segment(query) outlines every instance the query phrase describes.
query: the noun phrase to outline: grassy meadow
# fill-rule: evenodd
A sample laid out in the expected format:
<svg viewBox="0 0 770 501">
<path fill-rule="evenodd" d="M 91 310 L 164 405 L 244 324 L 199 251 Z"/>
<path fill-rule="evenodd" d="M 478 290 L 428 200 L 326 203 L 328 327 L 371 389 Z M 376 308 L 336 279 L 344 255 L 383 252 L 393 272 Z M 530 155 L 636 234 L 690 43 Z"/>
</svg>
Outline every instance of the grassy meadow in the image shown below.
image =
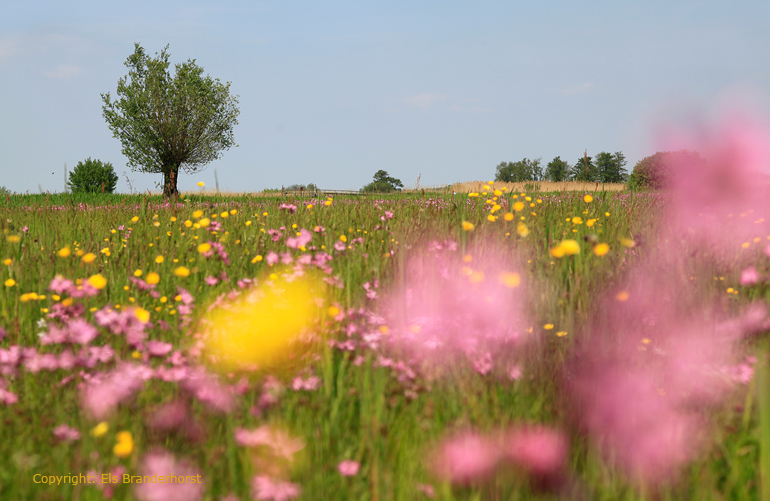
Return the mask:
<svg viewBox="0 0 770 501">
<path fill-rule="evenodd" d="M 582 189 L 532 192 L 482 185 L 457 192 L 308 199 L 190 193 L 173 202 L 147 195 L 15 195 L 0 201 L 0 333 L 0 500 L 112 499 L 497 500 L 550 499 L 621 500 L 751 500 L 761 496 L 760 443 L 769 436 L 770 403 L 757 392 L 757 378 L 749 376 L 732 386 L 717 403 L 692 410 L 705 431 L 698 449 L 663 482 L 639 482 L 602 450 L 574 416 L 582 410 L 571 399 L 571 374 L 580 353 L 592 352 L 591 319 L 616 306 L 607 297 L 623 298 L 622 283 L 657 245 L 671 199 L 664 193 Z M 478 318 L 514 330 L 520 341 L 427 361 L 392 340 L 421 328 L 399 309 L 429 279 L 433 264 L 414 270 L 421 257 L 434 264 L 469 297 L 484 296 L 490 309 L 457 319 Z M 442 441 L 468 430 L 493 434 L 502 429 L 543 426 L 565 437 L 564 464 L 544 473 L 525 459 L 501 461 L 492 474 L 474 475 L 471 449 L 467 463 L 442 468 Z M 741 268 L 736 261 L 713 261 L 704 252 L 688 254 L 687 275 L 699 294 L 731 313 L 770 298 L 768 285 L 741 286 Z M 201 484 L 156 485 L 116 480 L 154 474 L 200 476 Z M 763 274 L 769 266 L 760 256 L 767 237 L 746 246 Z M 98 481 L 38 483 L 43 476 L 81 475 Z M 759 356 L 762 339 L 740 340 L 741 354 Z M 280 292 L 307 283 L 311 292 L 282 296 Z M 210 356 L 212 331 L 227 345 Z M 507 294 L 514 294 L 522 313 L 507 309 Z M 484 304 L 462 299 L 456 309 Z M 249 312 L 250 300 L 269 302 Z M 247 297 L 245 308 L 227 307 Z M 456 289 L 436 287 L 437 297 Z M 657 341 L 644 338 L 650 352 Z"/>
</svg>

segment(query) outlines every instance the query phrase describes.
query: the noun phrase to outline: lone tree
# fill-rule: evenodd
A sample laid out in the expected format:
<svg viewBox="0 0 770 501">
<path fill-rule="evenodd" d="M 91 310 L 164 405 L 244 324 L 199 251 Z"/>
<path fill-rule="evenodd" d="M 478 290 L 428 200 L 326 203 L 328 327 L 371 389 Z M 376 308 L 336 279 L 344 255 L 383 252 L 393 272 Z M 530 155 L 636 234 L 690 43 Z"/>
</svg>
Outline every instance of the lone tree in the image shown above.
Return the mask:
<svg viewBox="0 0 770 501">
<path fill-rule="evenodd" d="M 373 177 L 373 182 L 364 186 L 361 191 L 366 192 L 391 192 L 403 188 L 403 183 L 398 179 L 391 177 L 385 170 L 378 170 Z"/>
<path fill-rule="evenodd" d="M 124 63 L 129 69 L 129 74 L 118 81 L 117 95 L 119 99 L 112 101 L 109 93 L 101 95 L 103 102 L 103 115 L 115 137 L 122 142 L 122 152 L 128 159 L 128 166 L 135 171 L 163 174 L 163 196 L 176 196 L 179 169 L 192 173 L 202 170 L 206 164 L 218 158 L 222 151 L 234 146 L 233 131 L 239 113 L 237 96 L 229 95 L 230 83 L 222 84 L 219 79 L 203 76 L 203 69 L 192 60 L 175 65 L 175 76 L 169 73 L 168 45 L 154 58 L 149 58 L 140 44 L 135 44 L 135 51 Z"/>
<path fill-rule="evenodd" d="M 69 178 L 67 184 L 72 193 L 113 193 L 116 187 L 118 177 L 110 163 L 105 163 L 99 160 L 92 160 L 90 157 L 84 161 L 78 162 L 73 171 L 69 173 Z"/>
</svg>

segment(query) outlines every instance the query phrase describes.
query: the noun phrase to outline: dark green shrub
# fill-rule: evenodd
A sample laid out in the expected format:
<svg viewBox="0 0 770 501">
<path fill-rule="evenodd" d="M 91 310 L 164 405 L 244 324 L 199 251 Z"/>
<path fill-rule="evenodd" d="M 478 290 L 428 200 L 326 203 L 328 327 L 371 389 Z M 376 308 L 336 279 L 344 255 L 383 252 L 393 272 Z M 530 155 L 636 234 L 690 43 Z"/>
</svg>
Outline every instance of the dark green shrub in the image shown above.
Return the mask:
<svg viewBox="0 0 770 501">
<path fill-rule="evenodd" d="M 686 150 L 681 150 L 673 152 L 657 152 L 653 155 L 644 158 L 635 165 L 631 174 L 628 179 L 627 188 L 632 190 L 645 189 L 651 189 L 655 190 L 666 189 L 669 185 L 672 170 L 678 165 L 682 165 L 691 163 L 702 164 L 704 161 L 697 152 Z"/>
<path fill-rule="evenodd" d="M 0 196 L 2 196 L 13 195 L 14 193 L 10 190 L 8 189 L 4 186 L 0 186 Z"/>
<path fill-rule="evenodd" d="M 118 177 L 115 173 L 113 167 L 110 163 L 104 163 L 99 160 L 93 160 L 89 157 L 86 161 L 78 163 L 74 169 L 69 175 L 69 180 L 67 184 L 72 193 L 113 193 L 116 187 Z"/>
<path fill-rule="evenodd" d="M 403 183 L 398 179 L 391 177 L 385 170 L 378 170 L 373 177 L 373 182 L 366 185 L 360 190 L 364 192 L 376 192 L 385 193 L 399 190 L 403 187 Z"/>
</svg>

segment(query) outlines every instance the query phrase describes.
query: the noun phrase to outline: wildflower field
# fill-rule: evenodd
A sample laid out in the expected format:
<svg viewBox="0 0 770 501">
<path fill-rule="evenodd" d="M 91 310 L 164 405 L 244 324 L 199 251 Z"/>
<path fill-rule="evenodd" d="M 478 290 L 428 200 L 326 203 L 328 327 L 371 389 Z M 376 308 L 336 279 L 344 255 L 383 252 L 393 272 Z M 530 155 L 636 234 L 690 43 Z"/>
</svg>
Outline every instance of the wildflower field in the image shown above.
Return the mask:
<svg viewBox="0 0 770 501">
<path fill-rule="evenodd" d="M 170 201 L 148 196 L 12 196 L 0 202 L 0 421 L 0 499 L 284 500 L 761 499 L 770 437 L 770 388 L 764 354 L 770 292 L 770 230 L 760 213 L 768 207 L 749 184 L 730 192 L 720 187 L 683 207 L 686 193 L 601 191 L 527 194 L 489 184 L 470 194 L 342 197 L 315 199 L 196 196 Z"/>
</svg>

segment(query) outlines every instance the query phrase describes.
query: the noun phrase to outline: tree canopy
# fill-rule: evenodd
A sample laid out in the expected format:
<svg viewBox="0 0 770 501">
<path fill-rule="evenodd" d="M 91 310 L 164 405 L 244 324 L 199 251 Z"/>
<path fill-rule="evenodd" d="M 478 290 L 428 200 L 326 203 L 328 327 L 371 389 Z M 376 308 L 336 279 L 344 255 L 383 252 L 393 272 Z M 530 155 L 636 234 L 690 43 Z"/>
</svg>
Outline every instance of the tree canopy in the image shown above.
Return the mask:
<svg viewBox="0 0 770 501">
<path fill-rule="evenodd" d="M 92 160 L 90 157 L 84 161 L 78 162 L 73 171 L 69 173 L 67 184 L 72 193 L 113 193 L 116 187 L 118 177 L 110 163 L 105 163 L 98 160 Z"/>
<path fill-rule="evenodd" d="M 403 183 L 398 179 L 391 177 L 385 170 L 378 170 L 373 177 L 373 181 L 362 188 L 362 191 L 367 192 L 391 192 L 403 188 Z"/>
<path fill-rule="evenodd" d="M 516 162 L 501 162 L 496 169 L 495 181 L 502 182 L 514 182 L 537 181 L 542 180 L 543 174 L 541 164 L 541 157 L 533 160 L 526 158 Z"/>
<path fill-rule="evenodd" d="M 557 155 L 552 161 L 547 164 L 545 175 L 545 179 L 554 182 L 561 182 L 567 180 L 569 174 L 570 166 L 567 161 L 563 160 Z"/>
<path fill-rule="evenodd" d="M 175 65 L 175 75 L 170 75 L 168 45 L 154 58 L 149 57 L 137 42 L 134 52 L 124 63 L 129 69 L 129 74 L 118 81 L 117 99 L 112 101 L 109 93 L 102 94 L 103 115 L 115 137 L 121 141 L 123 154 L 127 157 L 129 167 L 135 171 L 164 174 L 163 191 L 165 196 L 176 196 L 179 168 L 191 174 L 201 170 L 211 161 L 219 158 L 221 152 L 234 145 L 233 131 L 239 113 L 237 96 L 229 95 L 230 83 L 222 84 L 219 80 L 203 75 L 203 69 L 192 60 Z"/>
</svg>

